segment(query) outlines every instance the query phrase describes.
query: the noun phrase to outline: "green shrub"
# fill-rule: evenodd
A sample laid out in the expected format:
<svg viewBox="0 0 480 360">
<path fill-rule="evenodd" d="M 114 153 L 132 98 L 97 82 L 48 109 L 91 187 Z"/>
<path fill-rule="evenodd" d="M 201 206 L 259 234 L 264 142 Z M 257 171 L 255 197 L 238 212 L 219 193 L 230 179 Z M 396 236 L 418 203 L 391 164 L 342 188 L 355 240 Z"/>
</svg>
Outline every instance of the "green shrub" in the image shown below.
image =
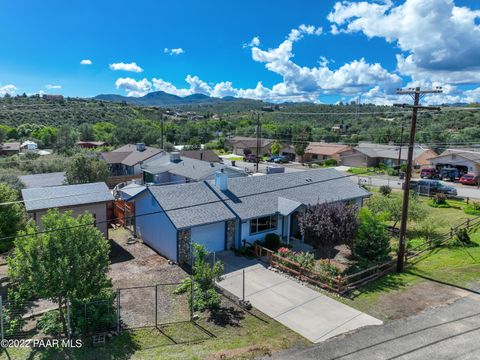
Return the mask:
<svg viewBox="0 0 480 360">
<path fill-rule="evenodd" d="M 281 245 L 280 238 L 277 234 L 273 233 L 270 233 L 265 236 L 265 247 L 271 250 L 276 251 L 280 248 Z"/>
<path fill-rule="evenodd" d="M 470 244 L 471 242 L 470 236 L 467 229 L 466 228 L 462 228 L 457 230 L 455 236 L 457 240 L 464 244 Z"/>
<path fill-rule="evenodd" d="M 389 186 L 387 185 L 383 185 L 379 188 L 379 192 L 384 196 L 389 196 L 391 194 L 392 190 L 393 189 Z"/>
<path fill-rule="evenodd" d="M 324 161 L 324 165 L 327 166 L 336 166 L 337 164 L 337 160 L 333 159 L 328 159 Z"/>
<path fill-rule="evenodd" d="M 314 270 L 319 273 L 327 277 L 331 277 L 332 278 L 337 276 L 341 273 L 340 271 L 337 267 L 327 260 L 319 260 L 315 265 L 315 266 Z"/>
<path fill-rule="evenodd" d="M 463 208 L 463 209 L 466 214 L 475 215 L 480 215 L 480 202 L 476 201 L 478 202 L 472 201 L 474 202 L 471 202 Z"/>
<path fill-rule="evenodd" d="M 449 203 L 447 202 L 447 198 L 445 194 L 439 193 L 438 193 L 428 201 L 428 205 L 435 208 L 449 208 L 451 207 Z"/>
<path fill-rule="evenodd" d="M 359 225 L 356 239 L 354 243 L 353 253 L 358 257 L 367 259 L 370 261 L 377 262 L 389 260 L 390 246 L 389 238 L 384 223 L 380 220 L 380 216 L 373 214 L 368 208 L 361 208 L 359 215 Z"/>
<path fill-rule="evenodd" d="M 42 316 L 38 321 L 38 326 L 44 334 L 48 335 L 57 336 L 62 333 L 62 323 L 60 318 L 60 314 L 58 310 L 52 310 L 43 314 Z"/>
<path fill-rule="evenodd" d="M 389 167 L 386 171 L 387 175 L 392 176 L 398 176 L 399 174 L 399 170 Z"/>
</svg>

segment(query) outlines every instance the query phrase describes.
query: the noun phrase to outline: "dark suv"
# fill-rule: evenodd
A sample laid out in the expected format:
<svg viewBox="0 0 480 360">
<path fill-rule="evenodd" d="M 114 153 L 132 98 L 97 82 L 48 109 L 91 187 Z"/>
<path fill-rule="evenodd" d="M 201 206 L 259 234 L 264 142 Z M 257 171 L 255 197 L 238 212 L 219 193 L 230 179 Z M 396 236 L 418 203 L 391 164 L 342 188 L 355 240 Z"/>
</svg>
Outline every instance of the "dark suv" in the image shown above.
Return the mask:
<svg viewBox="0 0 480 360">
<path fill-rule="evenodd" d="M 446 185 L 440 181 L 436 180 L 424 179 L 416 181 L 411 181 L 410 188 L 416 192 L 421 195 L 434 195 L 440 193 L 451 196 L 457 196 L 457 189 L 451 186 Z"/>
</svg>

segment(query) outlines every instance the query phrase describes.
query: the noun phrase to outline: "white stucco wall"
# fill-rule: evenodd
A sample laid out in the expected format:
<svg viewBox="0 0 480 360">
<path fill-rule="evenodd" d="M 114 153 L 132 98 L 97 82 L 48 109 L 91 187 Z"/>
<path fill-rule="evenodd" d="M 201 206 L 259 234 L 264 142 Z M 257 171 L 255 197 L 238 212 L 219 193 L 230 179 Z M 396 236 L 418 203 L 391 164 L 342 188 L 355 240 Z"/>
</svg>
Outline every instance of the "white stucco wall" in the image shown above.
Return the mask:
<svg viewBox="0 0 480 360">
<path fill-rule="evenodd" d="M 136 223 L 135 227 L 137 236 L 141 238 L 143 241 L 162 255 L 174 261 L 177 261 L 177 231 L 167 216 L 150 193 L 148 191 L 138 197 L 135 201 Z"/>
<path fill-rule="evenodd" d="M 203 245 L 208 251 L 212 252 L 216 252 L 225 250 L 225 222 L 220 222 L 216 223 L 193 227 L 191 229 L 191 238 L 192 242 Z"/>
<path fill-rule="evenodd" d="M 107 207 L 106 203 L 98 203 L 96 204 L 92 204 L 70 207 L 60 208 L 59 210 L 62 212 L 69 210 L 73 211 L 73 216 L 76 217 L 85 213 L 88 212 L 94 215 L 96 219 L 97 223 L 97 227 L 104 235 L 106 239 L 108 237 L 107 230 L 107 222 L 106 224 L 107 216 Z M 46 215 L 47 210 L 42 210 L 31 213 L 34 214 L 36 223 L 42 230 L 43 228 L 41 221 L 42 216 Z"/>
</svg>

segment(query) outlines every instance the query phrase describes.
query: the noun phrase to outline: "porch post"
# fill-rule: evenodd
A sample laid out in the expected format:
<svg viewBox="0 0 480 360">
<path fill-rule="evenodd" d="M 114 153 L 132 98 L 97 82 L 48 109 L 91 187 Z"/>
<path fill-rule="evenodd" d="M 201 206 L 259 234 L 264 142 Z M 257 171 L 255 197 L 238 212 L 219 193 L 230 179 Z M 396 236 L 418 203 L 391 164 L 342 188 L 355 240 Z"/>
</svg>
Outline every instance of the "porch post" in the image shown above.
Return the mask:
<svg viewBox="0 0 480 360">
<path fill-rule="evenodd" d="M 289 245 L 290 241 L 291 222 L 291 215 L 290 213 L 287 217 L 287 245 Z"/>
</svg>

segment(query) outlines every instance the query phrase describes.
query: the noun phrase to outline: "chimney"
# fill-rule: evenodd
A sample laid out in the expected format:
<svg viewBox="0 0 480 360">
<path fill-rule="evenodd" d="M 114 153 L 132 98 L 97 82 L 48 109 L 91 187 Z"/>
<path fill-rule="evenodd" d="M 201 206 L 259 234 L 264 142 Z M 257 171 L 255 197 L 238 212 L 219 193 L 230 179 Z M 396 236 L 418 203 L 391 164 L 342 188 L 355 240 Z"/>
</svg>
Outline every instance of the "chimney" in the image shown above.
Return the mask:
<svg viewBox="0 0 480 360">
<path fill-rule="evenodd" d="M 177 163 L 181 161 L 181 157 L 179 152 L 174 152 L 170 153 L 170 162 L 175 163 Z"/>
<path fill-rule="evenodd" d="M 219 190 L 224 191 L 228 190 L 228 176 L 224 172 L 222 168 L 221 170 L 216 172 L 215 175 L 215 185 Z"/>
<path fill-rule="evenodd" d="M 137 143 L 136 146 L 136 150 L 139 152 L 141 152 L 145 151 L 145 144 L 143 143 Z"/>
</svg>

